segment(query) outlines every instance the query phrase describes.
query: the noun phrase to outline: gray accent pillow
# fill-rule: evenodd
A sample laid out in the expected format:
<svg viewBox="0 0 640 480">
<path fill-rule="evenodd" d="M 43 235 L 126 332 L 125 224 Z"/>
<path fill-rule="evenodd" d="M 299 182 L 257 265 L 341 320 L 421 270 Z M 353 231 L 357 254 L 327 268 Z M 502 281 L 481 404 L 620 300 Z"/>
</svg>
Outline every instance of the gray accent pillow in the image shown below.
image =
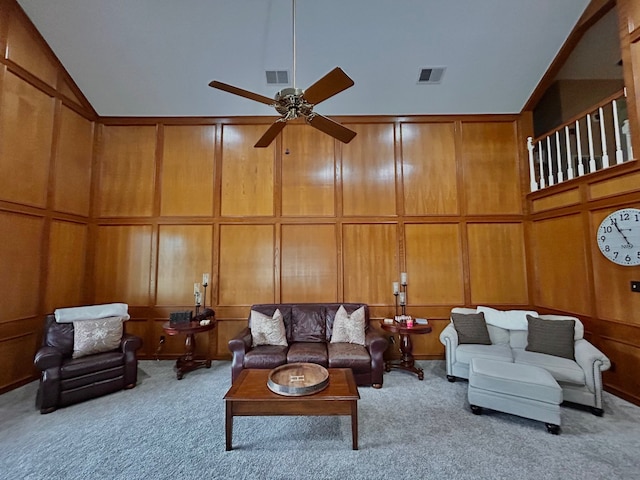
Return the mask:
<svg viewBox="0 0 640 480">
<path fill-rule="evenodd" d="M 466 314 L 452 313 L 451 316 L 453 324 L 458 336 L 458 344 L 476 344 L 491 345 L 491 341 L 483 313 Z"/>
<path fill-rule="evenodd" d="M 575 321 L 571 319 L 563 320 L 548 320 L 534 317 L 527 315 L 528 327 L 528 331 L 526 351 L 536 352 L 574 360 L 574 341 Z"/>
<path fill-rule="evenodd" d="M 74 345 L 73 358 L 78 358 L 93 354 L 106 352 L 117 349 L 120 345 L 123 333 L 122 317 L 111 317 L 95 320 L 73 321 L 74 331 Z"/>
</svg>

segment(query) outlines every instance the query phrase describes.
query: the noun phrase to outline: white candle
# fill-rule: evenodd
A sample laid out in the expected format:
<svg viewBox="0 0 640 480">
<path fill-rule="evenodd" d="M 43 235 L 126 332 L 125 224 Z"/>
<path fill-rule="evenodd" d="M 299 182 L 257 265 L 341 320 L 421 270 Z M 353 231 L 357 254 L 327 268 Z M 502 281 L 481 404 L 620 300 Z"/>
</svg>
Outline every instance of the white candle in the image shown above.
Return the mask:
<svg viewBox="0 0 640 480">
<path fill-rule="evenodd" d="M 402 272 L 401 275 L 401 284 L 405 286 L 407 285 L 407 274 L 406 272 Z"/>
<path fill-rule="evenodd" d="M 200 305 L 201 303 L 201 296 L 200 292 L 197 292 L 195 295 L 196 305 Z"/>
<path fill-rule="evenodd" d="M 406 303 L 406 294 L 405 292 L 401 292 L 399 293 L 400 299 L 400 303 L 401 305 L 405 305 Z"/>
<path fill-rule="evenodd" d="M 200 291 L 200 283 L 194 283 L 194 295 L 199 295 Z"/>
<path fill-rule="evenodd" d="M 397 282 L 393 282 L 393 294 L 395 295 L 399 293 L 399 283 Z"/>
<path fill-rule="evenodd" d="M 202 284 L 204 285 L 208 285 L 209 283 L 209 273 L 203 273 L 202 280 Z"/>
</svg>

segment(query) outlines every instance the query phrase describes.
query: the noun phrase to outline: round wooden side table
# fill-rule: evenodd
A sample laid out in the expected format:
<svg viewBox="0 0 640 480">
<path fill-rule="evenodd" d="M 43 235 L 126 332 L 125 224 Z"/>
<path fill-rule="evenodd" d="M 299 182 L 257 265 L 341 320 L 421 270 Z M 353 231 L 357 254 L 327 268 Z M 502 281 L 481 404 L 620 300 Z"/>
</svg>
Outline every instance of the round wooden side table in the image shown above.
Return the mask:
<svg viewBox="0 0 640 480">
<path fill-rule="evenodd" d="M 166 334 L 171 336 L 182 334 L 186 334 L 185 345 L 185 351 L 183 355 L 177 359 L 175 367 L 177 379 L 181 380 L 185 373 L 202 367 L 211 368 L 211 359 L 200 360 L 194 358 L 194 354 L 196 347 L 196 334 L 211 331 L 215 326 L 215 320 L 211 319 L 210 323 L 206 325 L 201 325 L 198 321 L 193 321 L 188 323 L 170 324 L 170 322 L 165 322 L 162 327 Z"/>
<path fill-rule="evenodd" d="M 387 360 L 385 363 L 385 369 L 388 373 L 392 369 L 397 369 L 406 371 L 417 374 L 419 380 L 424 380 L 424 374 L 423 369 L 415 365 L 415 359 L 412 352 L 413 348 L 411 339 L 411 335 L 422 334 L 429 334 L 432 330 L 430 324 L 414 324 L 409 328 L 406 323 L 402 322 L 385 323 L 382 319 L 380 322 L 381 328 L 385 331 L 399 335 L 401 340 L 400 347 L 402 355 L 401 360 Z"/>
</svg>

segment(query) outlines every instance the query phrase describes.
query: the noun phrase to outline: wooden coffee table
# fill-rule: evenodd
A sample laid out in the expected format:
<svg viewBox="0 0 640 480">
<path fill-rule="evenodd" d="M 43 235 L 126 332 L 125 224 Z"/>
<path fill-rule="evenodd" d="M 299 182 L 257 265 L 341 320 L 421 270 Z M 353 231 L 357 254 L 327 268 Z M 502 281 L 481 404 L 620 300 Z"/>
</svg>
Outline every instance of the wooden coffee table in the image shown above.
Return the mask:
<svg viewBox="0 0 640 480">
<path fill-rule="evenodd" d="M 352 430 L 352 450 L 358 450 L 358 429 L 357 402 L 360 398 L 352 371 L 348 369 L 328 369 L 329 375 L 329 385 L 321 391 L 311 395 L 299 396 L 285 396 L 274 393 L 268 388 L 267 383 L 270 370 L 250 369 L 244 369 L 224 397 L 226 409 L 225 431 L 226 451 L 232 450 L 233 416 L 321 416 L 350 415 Z"/>
</svg>

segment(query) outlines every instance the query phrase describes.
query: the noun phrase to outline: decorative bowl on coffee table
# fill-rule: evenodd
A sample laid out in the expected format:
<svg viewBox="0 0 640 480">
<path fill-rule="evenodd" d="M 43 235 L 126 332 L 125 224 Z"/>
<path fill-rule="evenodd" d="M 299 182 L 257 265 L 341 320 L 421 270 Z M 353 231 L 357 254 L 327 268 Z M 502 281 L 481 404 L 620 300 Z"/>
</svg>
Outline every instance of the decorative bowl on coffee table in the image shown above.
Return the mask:
<svg viewBox="0 0 640 480">
<path fill-rule="evenodd" d="M 328 386 L 329 382 L 329 374 L 326 368 L 320 365 L 311 363 L 294 363 L 292 364 L 283 365 L 272 370 L 268 377 L 267 385 L 270 390 L 277 394 L 287 396 L 297 396 L 310 395 L 319 392 Z"/>
</svg>

